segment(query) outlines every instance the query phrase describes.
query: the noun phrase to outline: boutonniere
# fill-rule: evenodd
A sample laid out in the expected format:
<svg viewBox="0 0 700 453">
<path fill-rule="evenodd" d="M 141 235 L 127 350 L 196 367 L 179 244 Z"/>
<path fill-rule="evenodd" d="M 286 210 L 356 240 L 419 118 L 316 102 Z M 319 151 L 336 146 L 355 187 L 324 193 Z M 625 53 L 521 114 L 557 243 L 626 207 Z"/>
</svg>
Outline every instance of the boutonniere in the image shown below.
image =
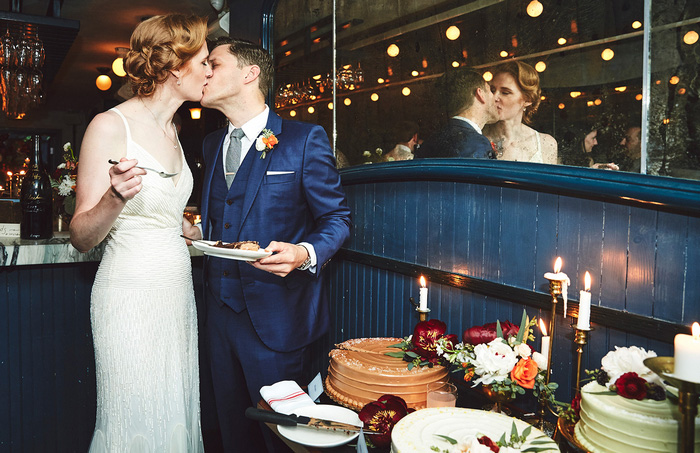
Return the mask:
<svg viewBox="0 0 700 453">
<path fill-rule="evenodd" d="M 263 129 L 259 137 L 257 138 L 255 143 L 256 149 L 262 153 L 260 158 L 264 159 L 268 150 L 270 151 L 278 144 L 278 140 L 271 130 L 267 129 Z"/>
</svg>

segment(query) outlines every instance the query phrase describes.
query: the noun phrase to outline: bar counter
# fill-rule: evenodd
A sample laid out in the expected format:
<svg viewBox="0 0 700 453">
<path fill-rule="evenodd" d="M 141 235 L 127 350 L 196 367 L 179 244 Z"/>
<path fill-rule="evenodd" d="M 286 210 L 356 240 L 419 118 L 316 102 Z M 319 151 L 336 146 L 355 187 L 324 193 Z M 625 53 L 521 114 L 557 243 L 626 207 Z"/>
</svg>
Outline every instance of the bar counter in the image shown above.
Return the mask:
<svg viewBox="0 0 700 453">
<path fill-rule="evenodd" d="M 58 264 L 85 262 L 99 262 L 102 256 L 104 246 L 103 243 L 86 253 L 81 253 L 70 244 L 69 232 L 54 232 L 54 237 L 50 239 L 38 240 L 27 240 L 16 237 L 0 237 L 0 267 L 12 266 Z M 190 256 L 203 256 L 202 252 L 189 245 Z"/>
</svg>

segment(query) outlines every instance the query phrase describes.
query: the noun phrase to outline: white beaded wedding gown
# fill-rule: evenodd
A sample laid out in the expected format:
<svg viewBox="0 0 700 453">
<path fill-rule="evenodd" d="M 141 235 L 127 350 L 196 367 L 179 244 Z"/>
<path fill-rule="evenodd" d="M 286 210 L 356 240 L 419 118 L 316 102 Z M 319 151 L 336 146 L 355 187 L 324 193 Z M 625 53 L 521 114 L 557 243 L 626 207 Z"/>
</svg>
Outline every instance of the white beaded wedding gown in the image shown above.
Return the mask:
<svg viewBox="0 0 700 453">
<path fill-rule="evenodd" d="M 129 200 L 108 234 L 104 254 L 96 276 L 91 299 L 91 319 L 95 353 L 97 389 L 97 419 L 89 453 L 116 452 L 143 453 L 168 452 L 203 452 L 200 422 L 199 389 L 196 311 L 189 252 L 182 237 L 182 216 L 193 187 L 193 177 L 182 155 L 182 173 L 178 177 L 165 179 L 150 171 L 143 178 L 143 188 L 133 199 Z M 165 170 L 148 152 L 133 141 L 125 118 L 118 110 L 112 109 L 123 118 L 127 135 L 127 158 L 137 158 L 140 165 Z"/>
</svg>

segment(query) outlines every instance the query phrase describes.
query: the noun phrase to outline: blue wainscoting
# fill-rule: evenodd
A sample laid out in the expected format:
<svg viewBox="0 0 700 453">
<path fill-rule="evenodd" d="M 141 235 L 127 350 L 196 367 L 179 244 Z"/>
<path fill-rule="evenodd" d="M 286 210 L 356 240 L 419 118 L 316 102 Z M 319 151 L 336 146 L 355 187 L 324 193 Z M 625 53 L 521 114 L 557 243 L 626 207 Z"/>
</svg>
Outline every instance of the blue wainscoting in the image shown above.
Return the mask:
<svg viewBox="0 0 700 453">
<path fill-rule="evenodd" d="M 542 274 L 552 270 L 555 257 L 561 256 L 571 281 L 569 317 L 564 319 L 560 300 L 554 344 L 552 378 L 561 384 L 558 400 L 570 399 L 575 363 L 572 323 L 577 315 L 579 292 L 583 287 L 585 270 L 593 276 L 593 331 L 583 357 L 583 368 L 597 368 L 603 355 L 615 346 L 635 345 L 656 351 L 660 355 L 672 355 L 672 337 L 700 318 L 700 184 L 693 181 L 568 167 L 491 161 L 439 159 L 378 164 L 343 170 L 342 177 L 355 225 L 349 241 L 330 267 L 334 327 L 328 340 L 332 344 L 353 337 L 410 335 L 417 318 L 408 298 L 418 298 L 418 274 L 436 275 L 429 285 L 430 317 L 447 322 L 448 332 L 459 334 L 470 326 L 507 319 L 517 323 L 524 308 L 531 315 L 551 319 L 548 284 Z"/>
</svg>

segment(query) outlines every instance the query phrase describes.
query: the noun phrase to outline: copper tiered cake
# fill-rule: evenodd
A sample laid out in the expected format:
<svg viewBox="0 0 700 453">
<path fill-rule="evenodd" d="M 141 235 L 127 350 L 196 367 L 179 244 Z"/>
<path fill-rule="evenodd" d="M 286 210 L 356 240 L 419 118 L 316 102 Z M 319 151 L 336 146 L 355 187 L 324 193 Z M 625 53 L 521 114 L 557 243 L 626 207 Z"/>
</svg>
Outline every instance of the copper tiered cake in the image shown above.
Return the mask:
<svg viewBox="0 0 700 453">
<path fill-rule="evenodd" d="M 385 355 L 385 352 L 395 352 L 399 349 L 388 347 L 403 341 L 398 338 L 362 338 L 348 340 L 338 345 L 330 353 L 330 363 L 326 383 L 326 393 L 336 402 L 352 409 L 359 410 L 366 404 L 376 400 L 383 395 L 388 394 L 402 397 L 410 408 L 420 409 L 426 407 L 427 383 L 448 379 L 448 371 L 444 366 L 424 367 L 415 367 L 409 370 L 406 362 L 401 359 Z"/>
</svg>

